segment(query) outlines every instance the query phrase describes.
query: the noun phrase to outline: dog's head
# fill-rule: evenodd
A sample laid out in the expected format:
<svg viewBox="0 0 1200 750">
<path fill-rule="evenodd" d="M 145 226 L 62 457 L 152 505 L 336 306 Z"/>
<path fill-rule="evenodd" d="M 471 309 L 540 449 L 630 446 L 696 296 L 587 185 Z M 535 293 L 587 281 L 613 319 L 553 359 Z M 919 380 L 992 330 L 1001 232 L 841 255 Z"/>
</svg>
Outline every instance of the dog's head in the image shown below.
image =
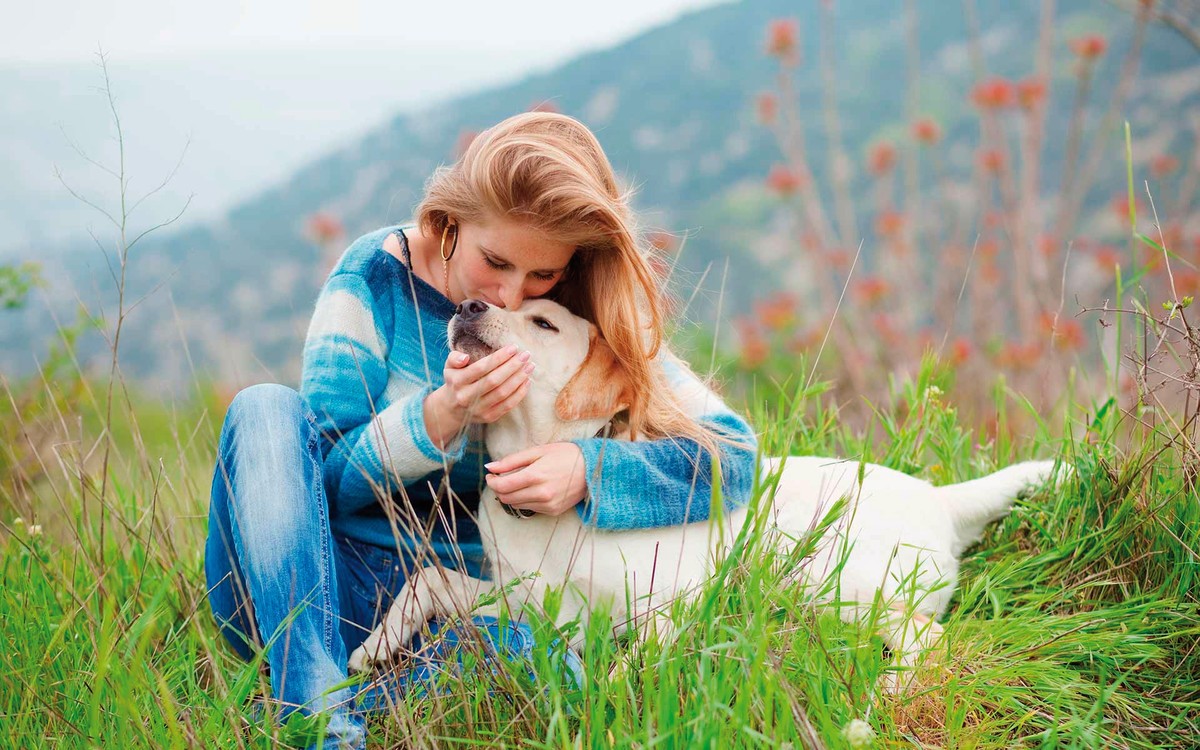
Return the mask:
<svg viewBox="0 0 1200 750">
<path fill-rule="evenodd" d="M 489 451 L 495 459 L 515 450 L 548 442 L 589 437 L 631 403 L 632 383 L 609 346 L 599 335 L 595 326 L 552 301 L 532 298 L 513 311 L 498 308 L 477 300 L 463 301 L 449 323 L 449 341 L 452 348 L 470 355 L 472 362 L 510 344 L 530 352 L 536 368 L 530 390 L 520 405 L 488 430 Z"/>
</svg>

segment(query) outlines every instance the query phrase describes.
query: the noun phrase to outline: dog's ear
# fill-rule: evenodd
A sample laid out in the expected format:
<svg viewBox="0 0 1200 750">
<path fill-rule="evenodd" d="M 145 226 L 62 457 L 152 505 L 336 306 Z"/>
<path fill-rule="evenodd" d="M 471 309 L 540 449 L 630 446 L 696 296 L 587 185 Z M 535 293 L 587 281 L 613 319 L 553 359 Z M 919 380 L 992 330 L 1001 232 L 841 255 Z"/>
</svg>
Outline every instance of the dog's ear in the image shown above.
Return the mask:
<svg viewBox="0 0 1200 750">
<path fill-rule="evenodd" d="M 567 422 L 601 417 L 608 418 L 629 407 L 632 401 L 632 383 L 613 351 L 606 341 L 593 331 L 589 344 L 589 351 L 583 363 L 559 394 L 555 403 L 555 414 L 561 420 Z"/>
</svg>

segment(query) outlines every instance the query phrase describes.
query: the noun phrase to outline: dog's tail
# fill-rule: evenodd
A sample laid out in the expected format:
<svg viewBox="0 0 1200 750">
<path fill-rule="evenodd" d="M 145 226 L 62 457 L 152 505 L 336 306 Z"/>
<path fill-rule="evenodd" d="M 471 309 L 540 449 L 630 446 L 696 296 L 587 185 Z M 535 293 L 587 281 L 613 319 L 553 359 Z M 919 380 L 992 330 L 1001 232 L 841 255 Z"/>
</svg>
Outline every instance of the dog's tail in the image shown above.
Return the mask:
<svg viewBox="0 0 1200 750">
<path fill-rule="evenodd" d="M 1031 461 L 1014 465 L 978 479 L 951 485 L 940 486 L 935 489 L 936 495 L 952 519 L 956 534 L 956 556 L 979 538 L 986 525 L 1006 515 L 1017 497 L 1024 490 L 1040 486 L 1055 476 L 1056 461 Z"/>
</svg>

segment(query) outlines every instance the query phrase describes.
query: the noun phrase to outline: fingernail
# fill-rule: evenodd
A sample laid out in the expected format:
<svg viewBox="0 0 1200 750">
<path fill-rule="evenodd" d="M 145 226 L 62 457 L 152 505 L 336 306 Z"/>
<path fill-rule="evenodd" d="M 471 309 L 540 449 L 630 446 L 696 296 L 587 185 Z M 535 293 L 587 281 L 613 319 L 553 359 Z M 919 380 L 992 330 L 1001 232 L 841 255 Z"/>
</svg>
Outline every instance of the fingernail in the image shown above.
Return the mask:
<svg viewBox="0 0 1200 750">
<path fill-rule="evenodd" d="M 490 472 L 496 464 L 498 462 L 491 462 L 484 465 L 484 468 L 488 469 Z"/>
<path fill-rule="evenodd" d="M 525 372 L 531 374 L 535 371 L 536 365 L 532 362 L 525 366 Z"/>
<path fill-rule="evenodd" d="M 504 348 L 504 352 L 509 356 L 513 355 L 518 351 L 518 347 L 514 345 L 509 345 Z"/>
<path fill-rule="evenodd" d="M 528 361 L 531 355 L 530 351 L 523 351 L 519 356 L 520 361 Z"/>
</svg>

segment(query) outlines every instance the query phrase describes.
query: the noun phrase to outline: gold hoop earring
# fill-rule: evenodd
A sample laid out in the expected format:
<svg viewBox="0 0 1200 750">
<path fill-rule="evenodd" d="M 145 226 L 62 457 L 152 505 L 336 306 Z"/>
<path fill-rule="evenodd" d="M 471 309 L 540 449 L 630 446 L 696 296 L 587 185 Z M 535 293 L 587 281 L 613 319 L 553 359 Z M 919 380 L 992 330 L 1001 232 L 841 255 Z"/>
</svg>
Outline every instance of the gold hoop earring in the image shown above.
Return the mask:
<svg viewBox="0 0 1200 750">
<path fill-rule="evenodd" d="M 458 226 L 447 223 L 442 234 L 440 248 L 440 254 L 443 262 L 448 262 L 451 258 L 456 250 L 459 236 Z M 449 256 L 445 252 L 445 244 L 448 232 L 453 225 L 455 232 L 451 250 Z"/>
<path fill-rule="evenodd" d="M 459 228 L 454 224 L 454 238 L 449 255 L 445 251 L 445 244 L 448 233 L 452 225 L 448 222 L 443 230 L 439 252 L 441 258 L 443 262 L 443 290 L 447 299 L 451 299 L 449 284 L 449 274 L 448 265 L 449 261 L 456 251 L 459 237 Z"/>
</svg>

